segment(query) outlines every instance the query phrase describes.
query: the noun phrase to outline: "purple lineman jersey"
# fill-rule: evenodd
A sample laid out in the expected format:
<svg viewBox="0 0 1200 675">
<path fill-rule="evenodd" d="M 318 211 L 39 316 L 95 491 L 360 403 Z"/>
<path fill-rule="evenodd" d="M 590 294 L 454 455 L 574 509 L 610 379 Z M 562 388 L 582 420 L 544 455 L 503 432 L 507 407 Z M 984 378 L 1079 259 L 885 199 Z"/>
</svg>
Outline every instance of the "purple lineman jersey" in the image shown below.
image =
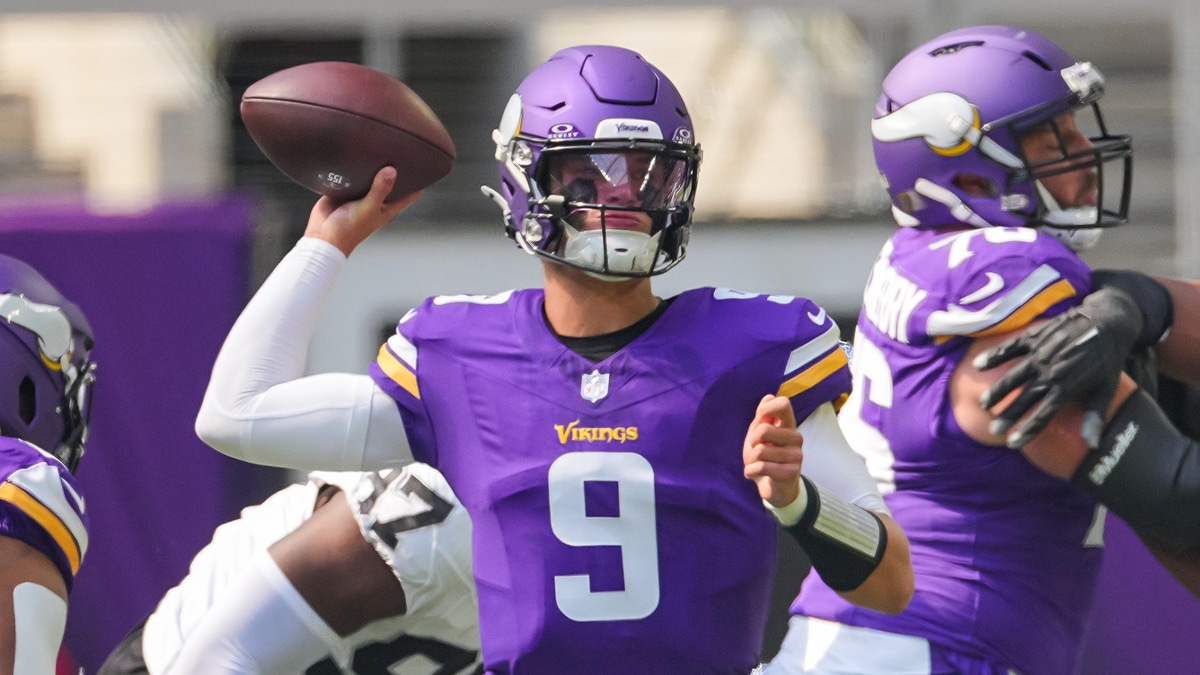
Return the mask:
<svg viewBox="0 0 1200 675">
<path fill-rule="evenodd" d="M 810 574 L 791 612 L 854 625 L 923 637 L 944 647 L 1005 665 L 1024 675 L 1073 673 L 1101 562 L 1103 513 L 1092 499 L 1035 468 L 1018 451 L 979 444 L 958 428 L 947 391 L 955 368 L 973 339 L 1006 332 L 1073 307 L 1090 290 L 1090 271 L 1083 261 L 1058 241 L 1033 228 L 986 228 L 942 232 L 904 228 L 891 237 L 874 265 L 864 297 L 853 353 L 854 392 L 840 414 L 843 430 L 854 449 L 863 455 L 894 517 L 909 537 L 917 588 L 908 609 L 893 617 L 850 606 Z"/>
<path fill-rule="evenodd" d="M 563 346 L 546 326 L 542 290 L 511 291 L 495 296 L 435 297 L 404 317 L 370 369 L 375 379 L 398 402 L 415 458 L 440 468 L 471 515 L 483 654 L 488 674 L 747 673 L 758 663 L 776 556 L 776 525 L 743 472 L 742 443 L 759 401 L 768 392 L 791 396 L 798 420 L 849 391 L 849 372 L 836 325 L 811 301 L 785 296 L 764 296 L 707 288 L 681 293 L 645 333 L 604 361 L 595 364 Z"/>
<path fill-rule="evenodd" d="M 0 436 L 0 535 L 19 540 L 46 555 L 58 568 L 69 591 L 88 545 L 87 519 L 77 483 L 64 465 L 51 455 L 28 443 L 14 438 Z"/>
</svg>

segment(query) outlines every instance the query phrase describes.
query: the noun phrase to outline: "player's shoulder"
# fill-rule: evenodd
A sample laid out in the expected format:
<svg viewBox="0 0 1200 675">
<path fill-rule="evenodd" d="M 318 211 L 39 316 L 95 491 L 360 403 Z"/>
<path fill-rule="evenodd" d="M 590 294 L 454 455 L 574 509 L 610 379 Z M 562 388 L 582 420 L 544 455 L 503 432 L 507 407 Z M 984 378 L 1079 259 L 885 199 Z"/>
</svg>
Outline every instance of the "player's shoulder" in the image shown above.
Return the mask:
<svg viewBox="0 0 1200 675">
<path fill-rule="evenodd" d="M 891 256 L 907 275 L 949 298 L 959 298 L 979 293 L 978 280 L 989 281 L 993 287 L 1001 280 L 1008 287 L 1016 286 L 1029 277 L 1057 276 L 1080 286 L 1083 293 L 1090 282 L 1090 273 L 1087 264 L 1060 241 L 1036 228 L 1026 227 L 989 227 L 946 231 L 901 230 L 892 241 L 895 248 Z"/>
<path fill-rule="evenodd" d="M 416 462 L 407 465 L 392 478 L 392 484 L 396 484 L 405 479 L 405 475 L 410 476 L 409 480 L 418 481 L 427 488 L 439 494 L 453 504 L 458 504 L 458 499 L 445 478 L 438 470 L 427 464 Z"/>
<path fill-rule="evenodd" d="M 371 472 L 359 472 L 340 474 L 313 474 L 309 480 L 330 480 L 331 476 L 338 476 L 332 481 L 340 487 L 360 506 L 363 513 L 372 512 L 411 516 L 432 509 L 431 504 L 446 503 L 446 507 L 437 506 L 434 510 L 457 507 L 459 500 L 442 474 L 430 465 L 418 462 L 395 468 Z"/>
<path fill-rule="evenodd" d="M 34 470 L 51 480 L 66 482 L 75 487 L 75 479 L 61 462 L 51 454 L 33 444 L 12 437 L 0 436 L 0 480 L 8 481 L 14 475 Z"/>
<path fill-rule="evenodd" d="M 756 371 L 770 380 L 757 384 L 791 399 L 798 419 L 804 419 L 826 401 L 839 405 L 850 386 L 847 352 L 843 350 L 839 327 L 825 309 L 810 299 L 792 295 L 752 293 L 726 288 L 703 288 L 679 297 L 685 304 L 680 308 L 696 321 L 682 329 L 716 353 L 713 360 L 723 368 L 738 367 L 751 361 L 764 368 Z"/>
<path fill-rule="evenodd" d="M 431 296 L 414 311 L 414 316 L 427 320 L 434 317 L 444 320 L 460 320 L 467 317 L 506 313 L 510 313 L 513 308 L 531 301 L 540 301 L 544 291 L 540 289 L 510 289 L 492 294 L 451 294 Z"/>
<path fill-rule="evenodd" d="M 0 502 L 25 516 L 12 516 L 19 519 L 26 518 L 44 531 L 46 536 L 35 537 L 36 546 L 51 557 L 69 585 L 85 554 L 88 546 L 87 521 L 83 496 L 75 479 L 60 461 L 37 446 L 9 437 L 0 437 Z M 9 532 L 26 531 L 25 525 L 7 527 Z M 7 511 L 0 511 L 0 521 L 7 517 Z"/>
<path fill-rule="evenodd" d="M 734 328 L 736 333 L 755 340 L 776 339 L 791 342 L 812 339 L 827 334 L 832 327 L 836 334 L 836 326 L 824 308 L 808 298 L 788 294 L 764 293 L 721 287 L 702 287 L 682 293 L 676 300 L 696 321 L 710 324 L 713 331 Z"/>
<path fill-rule="evenodd" d="M 492 324 L 507 325 L 514 313 L 539 304 L 543 294 L 540 289 L 505 290 L 494 294 L 464 294 L 431 296 L 420 305 L 408 311 L 398 322 L 397 332 L 424 337 L 445 337 L 459 334 L 468 325 L 473 333 Z"/>
<path fill-rule="evenodd" d="M 921 297 L 914 315 L 925 319 L 923 332 L 935 338 L 959 335 L 978 337 L 991 333 L 1013 330 L 1041 317 L 1052 316 L 1077 303 L 1090 289 L 1090 269 L 1082 259 L 1054 237 L 1030 227 L 999 227 L 943 231 L 902 230 L 891 240 L 874 268 L 867 295 L 869 308 L 873 289 L 881 300 L 899 285 L 894 279 L 905 279 L 912 284 L 912 293 Z"/>
<path fill-rule="evenodd" d="M 392 567 L 409 597 L 409 616 L 422 617 L 439 611 L 434 600 L 444 596 L 463 598 L 475 597 L 471 571 L 471 520 L 443 476 L 433 467 L 418 463 L 395 469 L 364 473 L 358 485 L 348 490 L 346 495 L 363 535 L 384 561 Z"/>
</svg>

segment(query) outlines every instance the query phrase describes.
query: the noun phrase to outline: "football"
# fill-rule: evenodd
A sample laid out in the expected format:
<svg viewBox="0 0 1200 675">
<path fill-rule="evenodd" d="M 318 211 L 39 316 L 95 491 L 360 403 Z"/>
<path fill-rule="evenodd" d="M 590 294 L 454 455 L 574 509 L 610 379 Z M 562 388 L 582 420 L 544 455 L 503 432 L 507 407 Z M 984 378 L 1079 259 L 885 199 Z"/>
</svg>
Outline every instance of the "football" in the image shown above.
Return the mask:
<svg viewBox="0 0 1200 675">
<path fill-rule="evenodd" d="M 246 129 L 267 158 L 286 175 L 304 187 L 340 201 L 358 199 L 367 193 L 376 173 L 387 164 L 396 168 L 398 175 L 389 202 L 432 185 L 449 173 L 455 158 L 455 147 L 445 128 L 427 104 L 405 84 L 391 76 L 365 66 L 347 62 L 313 62 L 278 71 L 252 84 L 241 98 L 240 113 Z"/>
</svg>

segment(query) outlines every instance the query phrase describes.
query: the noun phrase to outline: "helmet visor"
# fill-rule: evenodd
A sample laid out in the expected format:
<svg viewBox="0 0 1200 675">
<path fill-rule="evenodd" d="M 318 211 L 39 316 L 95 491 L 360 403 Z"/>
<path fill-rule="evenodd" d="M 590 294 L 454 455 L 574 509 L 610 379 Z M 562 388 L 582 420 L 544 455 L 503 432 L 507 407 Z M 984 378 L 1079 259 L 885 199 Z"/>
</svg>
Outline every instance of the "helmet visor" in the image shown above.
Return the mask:
<svg viewBox="0 0 1200 675">
<path fill-rule="evenodd" d="M 648 149 L 601 150 L 579 148 L 545 153 L 538 182 L 544 194 L 563 197 L 571 210 L 587 207 L 611 207 L 644 211 L 668 211 L 690 203 L 694 183 L 692 162 L 686 155 Z"/>
</svg>

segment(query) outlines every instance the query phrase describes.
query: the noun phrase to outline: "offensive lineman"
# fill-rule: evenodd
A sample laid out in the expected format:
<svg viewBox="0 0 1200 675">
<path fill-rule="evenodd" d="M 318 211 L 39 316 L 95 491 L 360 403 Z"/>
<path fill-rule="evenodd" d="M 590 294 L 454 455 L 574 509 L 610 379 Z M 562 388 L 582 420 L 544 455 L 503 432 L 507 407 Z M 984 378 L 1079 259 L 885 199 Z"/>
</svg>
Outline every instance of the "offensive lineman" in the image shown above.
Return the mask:
<svg viewBox="0 0 1200 675">
<path fill-rule="evenodd" d="M 1107 132 L 1097 104 L 1104 91 L 1104 77 L 1089 63 L 1077 63 L 1057 45 L 1036 33 L 998 25 L 954 30 L 912 50 L 887 76 L 872 124 L 877 164 L 891 197 L 899 231 L 884 245 L 868 281 L 854 349 L 855 388 L 839 419 L 850 443 L 864 456 L 891 509 L 911 539 L 917 592 L 907 610 L 891 618 L 850 606 L 814 577 L 803 585 L 783 648 L 766 670 L 769 675 L 896 672 L 1058 675 L 1075 671 L 1101 561 L 1103 506 L 1062 479 L 1060 438 L 1044 434 L 1014 450 L 978 403 L 997 375 L 978 371 L 974 358 L 1012 332 L 1075 307 L 1092 287 L 1092 273 L 1077 254 L 1096 241 L 1102 227 L 1125 223 L 1130 189 L 1131 140 Z M 1130 380 L 1114 406 L 1134 391 Z M 1081 445 L 1077 423 L 1070 431 Z"/>
</svg>

